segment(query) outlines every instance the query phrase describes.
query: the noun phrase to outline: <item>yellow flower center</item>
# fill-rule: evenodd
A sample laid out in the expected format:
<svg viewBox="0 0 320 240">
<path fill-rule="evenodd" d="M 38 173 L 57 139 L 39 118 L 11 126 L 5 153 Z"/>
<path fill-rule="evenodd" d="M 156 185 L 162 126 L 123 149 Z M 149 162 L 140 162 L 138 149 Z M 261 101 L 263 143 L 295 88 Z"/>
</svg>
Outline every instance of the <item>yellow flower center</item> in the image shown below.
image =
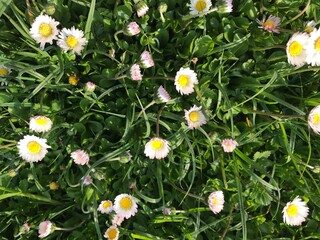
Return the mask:
<svg viewBox="0 0 320 240">
<path fill-rule="evenodd" d="M 315 50 L 319 52 L 320 50 L 320 37 L 318 38 L 317 39 L 314 44 L 314 46 Z"/>
<path fill-rule="evenodd" d="M 290 204 L 287 209 L 286 211 L 288 215 L 292 217 L 297 215 L 298 211 L 298 210 L 297 206 L 293 205 L 294 204 Z"/>
<path fill-rule="evenodd" d="M 121 208 L 125 209 L 126 210 L 130 209 L 132 206 L 132 200 L 128 197 L 124 197 L 120 200 L 120 204 Z"/>
<path fill-rule="evenodd" d="M 39 28 L 39 32 L 42 36 L 47 37 L 51 35 L 52 33 L 52 29 L 50 25 L 46 23 L 41 23 Z"/>
<path fill-rule="evenodd" d="M 28 150 L 32 153 L 38 153 L 40 152 L 42 148 L 40 144 L 39 143 L 35 141 L 32 141 L 28 143 L 27 146 Z"/>
<path fill-rule="evenodd" d="M 301 44 L 299 42 L 295 41 L 294 41 L 290 44 L 289 48 L 289 52 L 291 56 L 297 56 L 301 54 L 302 50 L 303 49 Z"/>
<path fill-rule="evenodd" d="M 103 203 L 103 207 L 106 208 L 106 209 L 111 207 L 111 202 L 109 201 L 107 201 Z"/>
<path fill-rule="evenodd" d="M 7 75 L 8 74 L 8 70 L 5 68 L 0 68 L 0 75 Z"/>
<path fill-rule="evenodd" d="M 315 113 L 312 119 L 312 123 L 316 124 L 319 123 L 319 114 L 317 113 Z"/>
<path fill-rule="evenodd" d="M 152 148 L 158 150 L 162 148 L 163 144 L 164 143 L 160 140 L 155 140 L 151 142 L 151 144 Z"/>
<path fill-rule="evenodd" d="M 117 229 L 111 228 L 113 229 L 109 229 L 107 233 L 108 239 L 110 239 L 111 240 L 116 238 L 117 236 Z"/>
<path fill-rule="evenodd" d="M 217 198 L 215 198 L 217 197 L 213 198 L 211 202 L 214 204 L 218 203 L 217 202 Z"/>
<path fill-rule="evenodd" d="M 59 185 L 55 182 L 51 182 L 49 185 L 50 190 L 57 190 L 59 187 Z"/>
<path fill-rule="evenodd" d="M 192 111 L 189 115 L 189 117 L 192 122 L 196 122 L 199 121 L 199 116 L 200 118 L 199 114 L 200 113 L 196 111 Z"/>
<path fill-rule="evenodd" d="M 204 0 L 200 0 L 196 2 L 195 7 L 198 12 L 199 12 L 203 11 L 206 7 L 206 2 Z"/>
<path fill-rule="evenodd" d="M 275 27 L 275 22 L 272 20 L 269 19 L 267 20 L 263 23 L 263 27 L 269 29 L 274 29 Z"/>
<path fill-rule="evenodd" d="M 66 40 L 67 45 L 71 48 L 74 48 L 78 43 L 78 41 L 74 36 L 70 35 L 72 36 L 68 36 Z"/>
<path fill-rule="evenodd" d="M 178 78 L 178 82 L 180 86 L 184 87 L 188 84 L 189 80 L 188 76 L 182 75 Z"/>
<path fill-rule="evenodd" d="M 38 118 L 35 120 L 38 125 L 44 125 L 48 123 L 47 119 L 43 118 Z"/>
<path fill-rule="evenodd" d="M 68 80 L 70 85 L 76 86 L 78 83 L 78 78 L 76 76 L 72 75 L 68 77 L 70 78 Z"/>
</svg>

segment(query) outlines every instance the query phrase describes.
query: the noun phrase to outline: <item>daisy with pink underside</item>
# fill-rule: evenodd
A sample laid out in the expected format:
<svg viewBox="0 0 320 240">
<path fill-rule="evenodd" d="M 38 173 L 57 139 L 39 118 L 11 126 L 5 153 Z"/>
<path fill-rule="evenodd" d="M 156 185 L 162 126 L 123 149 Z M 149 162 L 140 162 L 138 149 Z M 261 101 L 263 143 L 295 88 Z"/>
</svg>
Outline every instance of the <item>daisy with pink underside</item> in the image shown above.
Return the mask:
<svg viewBox="0 0 320 240">
<path fill-rule="evenodd" d="M 79 165 L 83 165 L 88 164 L 89 160 L 89 155 L 84 151 L 80 149 L 77 150 L 71 153 L 71 157 L 74 161 L 75 163 Z"/>
<path fill-rule="evenodd" d="M 142 79 L 141 71 L 140 68 L 139 64 L 133 64 L 130 69 L 130 75 L 132 79 L 133 80 L 137 81 L 141 81 Z"/>
<path fill-rule="evenodd" d="M 224 206 L 224 195 L 222 191 L 215 191 L 210 194 L 208 198 L 208 202 L 210 210 L 215 214 L 221 212 Z"/>
<path fill-rule="evenodd" d="M 222 145 L 224 152 L 233 152 L 238 145 L 238 142 L 234 140 L 230 139 L 225 139 L 222 141 Z"/>
<path fill-rule="evenodd" d="M 280 33 L 280 29 L 279 31 L 278 27 L 280 23 L 280 18 L 272 15 L 270 15 L 266 20 L 264 16 L 262 21 L 258 20 L 256 21 L 261 25 L 260 28 L 262 28 L 266 31 L 270 32 Z"/>
</svg>

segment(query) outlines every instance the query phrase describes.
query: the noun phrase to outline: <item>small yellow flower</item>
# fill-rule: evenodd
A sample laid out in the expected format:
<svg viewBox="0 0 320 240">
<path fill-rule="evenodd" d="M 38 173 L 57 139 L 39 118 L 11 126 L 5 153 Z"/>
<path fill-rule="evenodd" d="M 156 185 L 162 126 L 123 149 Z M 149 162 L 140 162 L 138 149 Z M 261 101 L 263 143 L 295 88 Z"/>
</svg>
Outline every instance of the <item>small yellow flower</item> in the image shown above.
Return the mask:
<svg viewBox="0 0 320 240">
<path fill-rule="evenodd" d="M 55 190 L 59 189 L 59 187 L 58 183 L 54 182 L 50 182 L 49 185 L 50 190 Z"/>
<path fill-rule="evenodd" d="M 75 75 L 70 75 L 68 79 L 69 84 L 75 86 L 78 84 L 79 80 L 79 78 Z"/>
</svg>

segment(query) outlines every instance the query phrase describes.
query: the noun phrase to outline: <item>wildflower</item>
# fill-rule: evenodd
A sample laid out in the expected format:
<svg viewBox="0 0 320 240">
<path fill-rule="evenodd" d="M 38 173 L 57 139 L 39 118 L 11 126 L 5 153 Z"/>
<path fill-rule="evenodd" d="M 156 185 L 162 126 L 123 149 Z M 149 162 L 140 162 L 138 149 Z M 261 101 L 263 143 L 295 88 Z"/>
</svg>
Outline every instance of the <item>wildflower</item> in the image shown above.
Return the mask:
<svg viewBox="0 0 320 240">
<path fill-rule="evenodd" d="M 122 223 L 124 219 L 124 217 L 122 215 L 116 214 L 113 216 L 112 223 L 112 225 L 116 226 L 114 225 L 120 226 Z"/>
<path fill-rule="evenodd" d="M 42 238 L 43 238 L 47 236 L 54 231 L 53 225 L 50 221 L 46 220 L 48 221 L 41 222 L 38 227 L 40 229 L 38 230 L 39 236 L 37 237 Z"/>
<path fill-rule="evenodd" d="M 114 201 L 114 208 L 113 208 L 116 214 L 120 215 L 127 219 L 136 214 L 138 206 L 137 207 L 136 201 L 131 195 L 127 194 L 121 194 L 117 196 L 116 197 Z"/>
<path fill-rule="evenodd" d="M 287 43 L 286 48 L 287 55 L 288 59 L 288 62 L 292 65 L 297 66 L 301 66 L 306 63 L 307 54 L 306 50 L 308 41 L 309 41 L 309 37 L 308 34 L 304 33 L 297 32 L 292 35 L 292 36 Z"/>
<path fill-rule="evenodd" d="M 308 118 L 308 124 L 311 128 L 316 134 L 320 134 L 320 105 L 315 107 L 310 111 Z"/>
<path fill-rule="evenodd" d="M 22 227 L 24 229 L 22 231 L 25 233 L 30 231 L 30 225 L 28 223 L 24 223 Z"/>
<path fill-rule="evenodd" d="M 191 0 L 190 3 L 190 8 L 189 8 L 191 16 L 192 15 L 198 15 L 196 14 L 204 15 L 208 13 L 208 11 L 212 5 L 211 1 L 209 0 Z"/>
<path fill-rule="evenodd" d="M 68 81 L 70 85 L 75 86 L 78 84 L 79 80 L 79 78 L 75 75 L 71 75 L 68 77 Z"/>
<path fill-rule="evenodd" d="M 146 50 L 141 54 L 140 59 L 140 66 L 143 68 L 149 68 L 153 66 L 154 66 L 154 62 L 152 57 L 150 53 Z"/>
<path fill-rule="evenodd" d="M 109 50 L 109 55 L 114 58 L 115 56 L 115 50 L 116 49 L 112 48 L 110 49 Z"/>
<path fill-rule="evenodd" d="M 308 42 L 306 50 L 307 54 L 306 61 L 307 63 L 312 65 L 313 66 L 320 66 L 320 29 L 314 29 L 310 34 L 309 42 Z"/>
<path fill-rule="evenodd" d="M 136 182 L 132 182 L 129 187 L 130 190 L 133 190 L 136 186 Z"/>
<path fill-rule="evenodd" d="M 132 36 L 136 35 L 140 33 L 140 29 L 139 25 L 135 22 L 131 22 L 128 24 L 124 25 L 123 29 L 123 33 L 128 36 Z"/>
<path fill-rule="evenodd" d="M 51 17 L 47 15 L 39 15 L 32 24 L 30 30 L 30 34 L 33 39 L 38 43 L 40 43 L 40 49 L 44 49 L 45 44 L 48 43 L 52 44 L 54 39 L 55 40 L 56 40 L 59 33 L 59 31 L 56 27 L 60 24 Z"/>
<path fill-rule="evenodd" d="M 88 83 L 87 81 L 85 88 L 86 92 L 90 93 L 94 92 L 94 91 L 96 87 L 97 86 L 93 83 L 89 81 Z"/>
<path fill-rule="evenodd" d="M 137 12 L 137 16 L 140 17 L 144 16 L 147 12 L 149 9 L 149 8 L 145 2 L 143 1 L 139 1 L 136 5 L 135 3 L 135 8 Z"/>
<path fill-rule="evenodd" d="M 162 2 L 160 2 L 158 6 L 158 8 L 160 16 L 162 22 L 165 22 L 165 19 L 163 14 L 166 12 L 167 12 L 168 6 L 166 3 Z"/>
<path fill-rule="evenodd" d="M 112 226 L 110 227 L 106 230 L 106 231 L 104 235 L 105 238 L 109 240 L 117 240 L 119 237 L 119 231 L 117 227 L 116 226 Z"/>
<path fill-rule="evenodd" d="M 188 127 L 191 129 L 195 129 L 199 127 L 204 124 L 206 124 L 206 120 L 204 115 L 201 110 L 201 107 L 198 107 L 194 105 L 190 110 L 184 110 L 185 114 L 185 119 L 186 119 L 188 123 Z"/>
<path fill-rule="evenodd" d="M 176 74 L 175 79 L 175 83 L 174 83 L 178 92 L 182 94 L 186 94 L 187 95 L 193 92 L 194 92 L 194 84 L 198 84 L 197 74 L 192 70 L 189 68 L 180 68 L 180 69 Z"/>
<path fill-rule="evenodd" d="M 128 163 L 130 160 L 131 162 L 132 156 L 130 152 L 130 150 L 129 150 L 125 152 L 119 156 L 119 162 L 124 163 Z"/>
<path fill-rule="evenodd" d="M 71 157 L 74 161 L 75 163 L 79 165 L 83 165 L 88 164 L 89 160 L 89 155 L 84 151 L 79 149 L 71 153 Z"/>
<path fill-rule="evenodd" d="M 307 216 L 308 216 L 309 209 L 306 205 L 306 202 L 301 200 L 298 196 L 291 202 L 288 202 L 284 208 L 282 212 L 283 214 L 283 221 L 289 225 L 295 226 L 299 226 L 300 225 L 305 221 Z"/>
<path fill-rule="evenodd" d="M 238 146 L 238 142 L 234 140 L 230 139 L 225 139 L 222 141 L 222 145 L 224 152 L 233 152 L 236 147 Z"/>
<path fill-rule="evenodd" d="M 164 89 L 162 85 L 158 88 L 157 93 L 158 98 L 162 101 L 161 102 L 167 103 L 165 102 L 168 102 L 170 99 L 171 101 L 171 98 L 167 91 Z"/>
<path fill-rule="evenodd" d="M 133 64 L 131 68 L 130 69 L 130 74 L 132 79 L 136 81 L 138 81 L 142 80 L 142 77 L 139 64 Z"/>
<path fill-rule="evenodd" d="M 72 29 L 63 28 L 59 34 L 59 38 L 57 43 L 60 48 L 65 52 L 69 50 L 72 50 L 72 52 L 77 54 L 80 55 L 84 47 L 87 43 L 87 39 L 84 36 L 83 30 L 79 30 L 74 27 L 70 28 Z"/>
<path fill-rule="evenodd" d="M 30 130 L 32 130 L 39 133 L 46 132 L 50 131 L 52 127 L 52 122 L 48 117 L 42 116 L 35 116 L 30 118 L 29 125 Z"/>
<path fill-rule="evenodd" d="M 98 211 L 102 212 L 100 213 L 104 213 L 108 214 L 112 212 L 113 210 L 113 206 L 111 201 L 109 200 L 104 200 L 103 202 L 102 200 L 98 207 Z"/>
<path fill-rule="evenodd" d="M 170 150 L 170 147 L 168 141 L 158 137 L 154 137 L 145 145 L 145 149 L 144 151 L 145 155 L 151 159 L 155 159 L 153 158 L 160 159 L 165 158 L 168 154 Z"/>
<path fill-rule="evenodd" d="M 59 187 L 58 183 L 54 182 L 50 182 L 49 185 L 49 189 L 51 190 L 55 190 L 59 189 Z"/>
<path fill-rule="evenodd" d="M 3 76 L 7 75 L 11 73 L 11 69 L 10 69 L 4 65 L 0 65 L 0 77 Z"/>
<path fill-rule="evenodd" d="M 38 137 L 33 135 L 25 135 L 24 138 L 19 141 L 17 145 L 19 152 L 19 156 L 23 159 L 28 162 L 36 162 L 40 161 L 44 158 L 47 153 L 47 148 L 50 148 L 50 146 L 46 144 L 47 140 Z"/>
<path fill-rule="evenodd" d="M 265 17 L 264 16 L 262 21 L 258 20 L 256 21 L 261 25 L 260 27 L 267 31 L 271 33 L 271 32 L 280 33 L 279 28 L 278 30 L 278 26 L 280 23 L 280 18 L 272 15 L 270 15 L 266 21 Z"/>
<path fill-rule="evenodd" d="M 308 33 L 310 33 L 315 29 L 316 23 L 313 19 L 312 21 L 309 21 L 305 26 L 304 31 Z"/>
<path fill-rule="evenodd" d="M 233 7 L 232 0 L 218 0 L 216 4 L 217 11 L 221 13 L 229 13 L 233 11 Z"/>
<path fill-rule="evenodd" d="M 208 200 L 209 207 L 214 214 L 220 213 L 224 206 L 224 195 L 222 191 L 215 191 L 210 194 Z"/>
<path fill-rule="evenodd" d="M 166 215 L 171 215 L 171 208 L 164 208 L 163 210 L 163 214 Z"/>
<path fill-rule="evenodd" d="M 83 183 L 85 185 L 90 185 L 93 181 L 91 177 L 92 176 L 88 176 L 84 178 Z"/>
</svg>

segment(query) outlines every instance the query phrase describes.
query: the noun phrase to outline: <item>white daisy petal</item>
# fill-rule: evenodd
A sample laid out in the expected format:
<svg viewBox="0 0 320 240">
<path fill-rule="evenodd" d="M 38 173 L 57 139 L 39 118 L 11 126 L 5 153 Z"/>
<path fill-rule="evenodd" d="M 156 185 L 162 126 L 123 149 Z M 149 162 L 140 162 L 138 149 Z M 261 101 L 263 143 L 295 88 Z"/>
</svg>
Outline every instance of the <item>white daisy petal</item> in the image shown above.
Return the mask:
<svg viewBox="0 0 320 240">
<path fill-rule="evenodd" d="M 104 235 L 105 238 L 109 240 L 117 240 L 119 237 L 119 231 L 117 227 L 116 226 L 112 226 L 110 227 L 106 230 L 106 231 Z"/>
<path fill-rule="evenodd" d="M 128 194 L 121 194 L 117 196 L 116 197 L 114 201 L 114 206 L 113 208 L 116 214 L 121 216 L 127 219 L 136 214 L 138 210 L 137 211 L 138 206 L 135 199 L 130 195 Z"/>
<path fill-rule="evenodd" d="M 186 119 L 188 123 L 188 127 L 191 129 L 195 129 L 199 127 L 204 124 L 206 124 L 206 119 L 204 115 L 201 110 L 201 107 L 198 107 L 194 105 L 191 109 L 187 110 L 183 110 L 185 111 L 185 119 Z"/>
<path fill-rule="evenodd" d="M 75 163 L 79 165 L 83 165 L 88 164 L 89 160 L 89 155 L 84 151 L 80 149 L 77 150 L 71 153 L 71 157 L 74 161 Z"/>
<path fill-rule="evenodd" d="M 198 84 L 197 74 L 192 70 L 189 68 L 180 68 L 180 69 L 176 74 L 175 79 L 175 83 L 174 83 L 178 92 L 182 94 L 186 94 L 187 95 L 192 93 L 193 91 L 194 93 L 194 84 Z"/>
<path fill-rule="evenodd" d="M 305 201 L 303 201 L 297 196 L 292 202 L 288 202 L 284 208 L 282 212 L 283 214 L 283 221 L 289 225 L 295 226 L 299 226 L 300 225 L 305 221 L 307 216 L 308 216 L 309 209 L 307 206 Z"/>
<path fill-rule="evenodd" d="M 156 138 L 152 138 L 145 146 L 145 150 L 144 151 L 145 155 L 151 159 L 155 159 L 153 158 L 160 159 L 165 158 L 168 154 L 170 150 L 170 147 L 168 141 L 158 137 L 154 137 Z"/>
<path fill-rule="evenodd" d="M 221 212 L 224 206 L 224 195 L 222 191 L 217 191 L 213 192 L 209 195 L 208 200 L 209 207 L 214 214 Z"/>
<path fill-rule="evenodd" d="M 212 5 L 212 4 L 210 0 L 191 0 L 190 3 L 190 13 L 191 15 L 195 15 L 199 14 L 203 15 L 207 14 L 207 13 Z"/>
<path fill-rule="evenodd" d="M 28 162 L 36 162 L 40 161 L 44 158 L 47 153 L 47 148 L 50 148 L 50 146 L 46 144 L 47 140 L 38 137 L 33 135 L 25 135 L 24 138 L 19 141 L 17 146 L 19 151 L 19 156 L 23 159 Z"/>
<path fill-rule="evenodd" d="M 308 124 L 311 129 L 317 134 L 320 134 L 320 106 L 315 106 L 310 112 L 308 116 Z"/>
<path fill-rule="evenodd" d="M 164 89 L 162 85 L 158 88 L 157 93 L 158 97 L 161 101 L 161 102 L 165 103 L 171 100 L 171 98 L 167 91 Z"/>
<path fill-rule="evenodd" d="M 87 39 L 84 36 L 83 30 L 79 30 L 74 27 L 70 28 L 72 29 L 63 28 L 59 34 L 59 38 L 57 43 L 60 48 L 65 52 L 70 50 L 74 53 L 80 55 L 84 47 L 87 43 Z"/>
<path fill-rule="evenodd" d="M 43 132 L 47 132 L 51 130 L 52 126 L 52 122 L 48 117 L 42 116 L 35 116 L 30 118 L 29 126 L 30 130 L 32 130 L 39 133 Z"/>
<path fill-rule="evenodd" d="M 287 43 L 286 48 L 287 55 L 288 59 L 288 62 L 292 65 L 297 66 L 301 66 L 306 63 L 307 54 L 306 47 L 307 49 L 307 44 L 309 40 L 309 37 L 307 33 L 302 33 L 298 32 L 292 35 L 292 36 Z"/>
<path fill-rule="evenodd" d="M 230 139 L 225 139 L 222 141 L 222 145 L 224 152 L 233 152 L 238 145 L 238 142 L 234 140 Z"/>
<path fill-rule="evenodd" d="M 308 42 L 306 51 L 307 53 L 306 61 L 307 63 L 312 65 L 313 66 L 320 66 L 320 29 L 316 29 L 316 27 L 310 34 L 309 42 Z"/>
<path fill-rule="evenodd" d="M 104 200 L 103 202 L 102 200 L 98 207 L 98 211 L 102 212 L 100 213 L 104 213 L 108 214 L 112 212 L 113 210 L 113 205 L 111 201 L 109 200 Z"/>
<path fill-rule="evenodd" d="M 47 236 L 51 233 L 53 229 L 52 230 L 53 225 L 52 222 L 51 222 L 47 220 L 48 221 L 41 222 L 38 227 L 39 228 L 38 233 L 39 233 L 38 237 L 41 238 L 43 238 Z"/>
</svg>

